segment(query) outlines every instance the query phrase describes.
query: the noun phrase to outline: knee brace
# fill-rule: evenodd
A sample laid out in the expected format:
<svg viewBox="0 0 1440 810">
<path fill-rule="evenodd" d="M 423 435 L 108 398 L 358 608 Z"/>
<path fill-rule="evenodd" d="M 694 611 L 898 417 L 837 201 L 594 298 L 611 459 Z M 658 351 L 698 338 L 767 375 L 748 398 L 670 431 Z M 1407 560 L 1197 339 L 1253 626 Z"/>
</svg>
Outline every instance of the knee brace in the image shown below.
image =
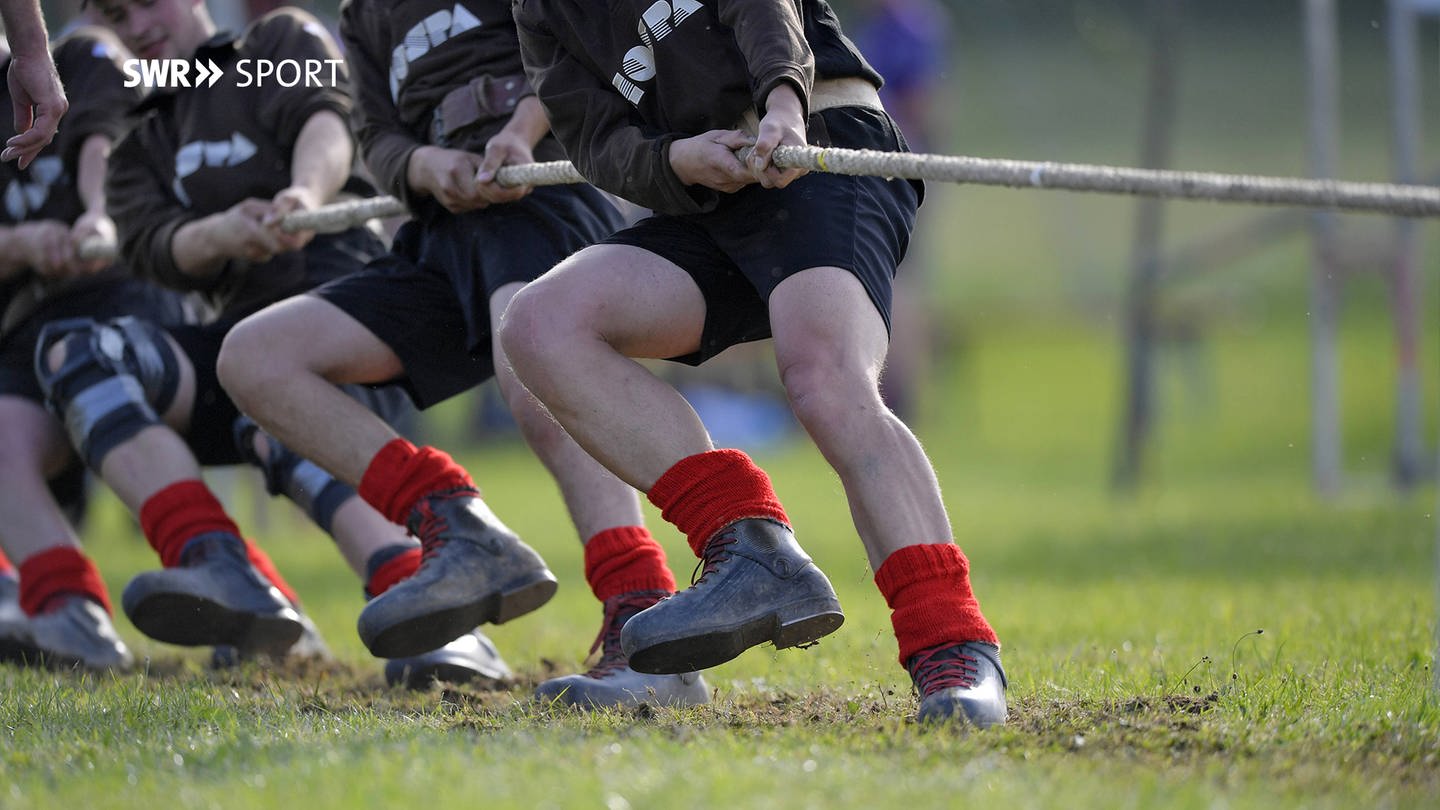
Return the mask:
<svg viewBox="0 0 1440 810">
<path fill-rule="evenodd" d="M 173 401 L 179 384 L 179 363 L 163 331 L 149 323 L 129 316 L 101 324 L 91 319 L 64 319 L 45 324 L 38 338 L 35 353 L 35 371 L 49 407 L 62 419 L 72 443 L 90 467 L 96 469 L 111 450 L 151 425 L 161 424 L 158 414 L 164 412 Z M 58 369 L 51 369 L 47 354 L 57 343 L 64 346 L 66 356 Z"/>
<path fill-rule="evenodd" d="M 321 467 L 293 452 L 267 433 L 262 433 L 254 421 L 243 414 L 234 422 L 233 431 L 238 450 L 243 458 L 262 471 L 268 493 L 275 495 L 284 495 L 297 505 L 327 534 L 331 532 L 334 514 L 345 501 L 356 493 L 352 487 L 336 479 Z M 267 451 L 262 458 L 255 448 L 255 438 L 259 433 L 267 444 Z"/>
</svg>

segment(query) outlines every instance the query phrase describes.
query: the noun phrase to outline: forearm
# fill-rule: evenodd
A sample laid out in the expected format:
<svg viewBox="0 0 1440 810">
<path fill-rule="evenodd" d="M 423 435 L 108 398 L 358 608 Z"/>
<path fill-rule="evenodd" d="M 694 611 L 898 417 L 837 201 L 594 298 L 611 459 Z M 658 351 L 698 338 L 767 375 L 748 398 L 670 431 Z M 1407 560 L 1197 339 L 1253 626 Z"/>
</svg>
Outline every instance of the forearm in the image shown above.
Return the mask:
<svg viewBox="0 0 1440 810">
<path fill-rule="evenodd" d="M 112 142 L 108 136 L 96 134 L 88 137 L 82 145 L 79 156 L 76 180 L 76 188 L 84 209 L 88 212 L 104 213 L 106 209 L 105 182 Z"/>
<path fill-rule="evenodd" d="M 37 0 L 2 0 L 0 4 L 0 17 L 3 17 L 7 37 L 12 52 L 16 57 L 29 58 L 48 58 L 48 35 Z"/>
<path fill-rule="evenodd" d="M 321 203 L 333 199 L 349 178 L 354 155 L 354 149 L 349 129 L 345 121 L 333 111 L 323 111 L 311 116 L 302 128 L 292 153 L 291 164 L 291 186 L 307 188 Z"/>
<path fill-rule="evenodd" d="M 175 268 L 182 274 L 198 279 L 209 278 L 219 273 L 230 257 L 223 248 L 217 230 L 221 214 L 201 218 L 182 225 L 175 231 L 170 244 L 170 250 Z"/>
<path fill-rule="evenodd" d="M 502 131 L 520 138 L 532 148 L 550 132 L 550 122 L 538 97 L 533 94 L 520 100 L 514 112 Z"/>
</svg>

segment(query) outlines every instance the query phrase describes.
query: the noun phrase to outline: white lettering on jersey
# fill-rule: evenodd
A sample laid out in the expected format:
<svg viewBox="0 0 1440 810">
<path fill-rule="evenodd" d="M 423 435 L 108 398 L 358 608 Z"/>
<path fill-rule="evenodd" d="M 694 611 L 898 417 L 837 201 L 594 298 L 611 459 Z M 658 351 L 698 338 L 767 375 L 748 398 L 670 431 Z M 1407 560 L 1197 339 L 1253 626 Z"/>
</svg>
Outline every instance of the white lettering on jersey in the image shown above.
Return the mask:
<svg viewBox="0 0 1440 810">
<path fill-rule="evenodd" d="M 51 189 L 63 173 L 63 162 L 60 156 L 47 156 L 36 159 L 30 167 L 27 178 L 14 178 L 5 189 L 4 198 L 7 213 L 12 221 L 19 222 L 27 219 L 29 215 L 40 210 L 48 199 Z"/>
<path fill-rule="evenodd" d="M 245 162 L 257 153 L 257 147 L 241 133 L 235 132 L 228 140 L 216 141 L 193 141 L 182 146 L 176 155 L 173 189 L 178 199 L 188 208 L 191 204 L 190 199 L 184 190 L 182 180 L 204 167 L 235 166 Z"/>
<path fill-rule="evenodd" d="M 654 45 L 674 31 L 677 26 L 703 7 L 698 0 L 657 0 L 642 13 L 636 29 L 642 43 L 627 51 L 622 58 L 620 69 L 612 79 L 612 83 L 619 92 L 634 105 L 638 105 L 645 92 L 638 84 L 652 80 L 656 74 Z"/>
<path fill-rule="evenodd" d="M 457 3 L 451 11 L 440 10 L 431 14 L 408 31 L 401 42 L 392 52 L 392 62 L 390 72 L 390 87 L 393 100 L 398 102 L 399 88 L 408 75 L 410 64 L 427 54 L 430 50 L 467 31 L 480 27 L 482 23 L 472 12 Z"/>
</svg>

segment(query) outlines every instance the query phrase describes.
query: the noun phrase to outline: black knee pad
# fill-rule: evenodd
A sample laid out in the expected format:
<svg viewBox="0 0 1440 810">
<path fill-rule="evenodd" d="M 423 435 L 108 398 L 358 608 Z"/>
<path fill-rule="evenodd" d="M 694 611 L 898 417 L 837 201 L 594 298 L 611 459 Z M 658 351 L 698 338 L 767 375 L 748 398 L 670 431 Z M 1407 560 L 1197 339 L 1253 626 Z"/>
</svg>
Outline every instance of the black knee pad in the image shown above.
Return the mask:
<svg viewBox="0 0 1440 810">
<path fill-rule="evenodd" d="M 38 338 L 35 353 L 35 371 L 49 407 L 62 419 L 72 442 L 88 465 L 96 469 L 107 453 L 148 426 L 160 423 L 159 415 L 172 403 L 179 385 L 179 363 L 162 330 L 147 322 L 128 317 L 102 323 L 89 319 L 65 319 L 45 324 Z M 65 347 L 65 359 L 58 369 L 51 370 L 47 355 L 57 343 Z"/>
<path fill-rule="evenodd" d="M 350 496 L 357 494 L 352 487 L 336 479 L 321 467 L 293 452 L 268 433 L 262 433 L 255 421 L 242 414 L 233 425 L 234 436 L 240 455 L 262 471 L 268 493 L 275 495 L 283 495 L 300 507 L 325 532 L 330 533 L 335 512 Z M 255 448 L 255 438 L 259 433 L 267 444 L 267 451 L 263 460 Z"/>
</svg>

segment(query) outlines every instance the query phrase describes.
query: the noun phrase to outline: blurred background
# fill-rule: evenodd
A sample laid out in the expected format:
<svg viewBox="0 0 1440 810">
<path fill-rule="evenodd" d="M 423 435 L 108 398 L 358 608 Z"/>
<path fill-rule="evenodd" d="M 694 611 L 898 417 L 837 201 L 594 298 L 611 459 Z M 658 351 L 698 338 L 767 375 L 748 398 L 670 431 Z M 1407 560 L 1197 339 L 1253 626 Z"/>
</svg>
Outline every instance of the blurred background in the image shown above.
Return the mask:
<svg viewBox="0 0 1440 810">
<path fill-rule="evenodd" d="M 1434 349 L 1440 289 L 1429 224 L 1399 222 L 1378 216 L 1313 217 L 1299 211 L 1197 203 L 1154 204 L 1114 196 L 932 184 L 906 267 L 887 392 L 894 407 L 917 424 L 961 418 L 984 433 L 975 384 L 941 396 L 933 389 L 949 374 L 974 374 L 985 343 L 1053 335 L 1072 351 L 1088 343 L 1108 347 L 1106 376 L 1062 371 L 1010 405 L 1021 410 L 1068 402 L 1078 442 L 1103 445 L 1111 456 L 1092 471 L 1099 481 L 1130 489 L 1167 469 L 1163 443 L 1198 436 L 1224 416 L 1222 345 L 1239 335 L 1252 339 L 1252 350 L 1284 336 L 1295 341 L 1283 382 L 1303 397 L 1291 402 L 1265 395 L 1251 404 L 1285 409 L 1297 425 L 1308 423 L 1318 401 L 1324 422 L 1303 433 L 1324 458 L 1299 466 L 1327 496 L 1340 492 L 1344 476 L 1391 477 L 1406 487 L 1433 475 Z M 1423 131 L 1436 129 L 1438 3 L 1433 0 L 1207 0 L 838 0 L 834 4 L 847 30 L 889 81 L 886 100 L 918 152 L 1264 174 L 1416 181 L 1440 172 L 1440 160 Z M 702 373 L 669 368 L 725 443 L 770 445 L 792 431 L 762 353 L 742 350 Z M 462 418 L 422 419 L 420 428 L 450 443 L 509 436 L 508 418 L 498 400 L 482 392 L 461 405 Z M 218 24 L 235 28 L 280 5 L 300 5 L 333 22 L 339 2 L 282 4 L 268 0 L 208 0 Z M 44 2 L 53 30 L 72 19 L 80 0 Z M 1372 344 L 1347 363 L 1351 332 L 1367 334 Z M 1306 389 L 1317 362 L 1322 373 L 1324 390 Z"/>
<path fill-rule="evenodd" d="M 1433 616 L 1432 568 L 1440 365 L 1440 270 L 1433 222 L 1204 203 L 1156 203 L 1095 194 L 931 184 L 903 275 L 888 396 L 915 428 L 936 463 L 961 543 L 976 561 L 976 581 L 1006 630 L 1063 646 L 1065 595 L 1046 597 L 1033 617 L 1018 608 L 1036 579 L 1088 573 L 1106 581 L 1146 552 L 1178 572 L 1234 577 L 1226 556 L 1245 545 L 1279 567 L 1353 571 L 1357 560 L 1371 560 L 1413 619 Z M 846 29 L 891 81 L 890 104 L 918 150 L 976 156 L 1362 180 L 1432 180 L 1439 174 L 1440 2 L 1406 0 L 852 0 L 834 3 Z M 736 348 L 700 372 L 663 368 L 684 386 L 721 443 L 759 454 L 800 527 L 819 527 L 816 553 L 846 589 L 870 589 L 837 482 L 788 419 L 765 348 Z M 465 460 L 503 515 L 545 551 L 574 601 L 575 633 L 594 624 L 579 576 L 579 553 L 551 483 L 507 428 L 504 414 L 482 390 L 420 415 L 415 432 Z M 318 538 L 304 550 L 271 548 L 298 569 L 301 591 L 345 574 Z M 260 535 L 310 532 L 240 476 L 232 497 L 253 500 L 252 525 Z M 219 0 L 209 3 L 221 25 L 237 25 L 277 3 Z M 884 605 L 869 591 L 857 624 L 881 633 Z M 327 617 L 339 636 L 359 605 L 352 600 Z M 46 2 L 54 30 L 79 3 Z M 579 642 L 541 635 L 532 639 L 553 654 Z M 676 569 L 689 567 L 677 537 L 665 537 Z M 96 517 L 101 534 L 124 523 L 101 508 Z M 332 19 L 337 3 L 301 4 Z M 119 583 L 130 573 L 101 565 Z"/>
</svg>

